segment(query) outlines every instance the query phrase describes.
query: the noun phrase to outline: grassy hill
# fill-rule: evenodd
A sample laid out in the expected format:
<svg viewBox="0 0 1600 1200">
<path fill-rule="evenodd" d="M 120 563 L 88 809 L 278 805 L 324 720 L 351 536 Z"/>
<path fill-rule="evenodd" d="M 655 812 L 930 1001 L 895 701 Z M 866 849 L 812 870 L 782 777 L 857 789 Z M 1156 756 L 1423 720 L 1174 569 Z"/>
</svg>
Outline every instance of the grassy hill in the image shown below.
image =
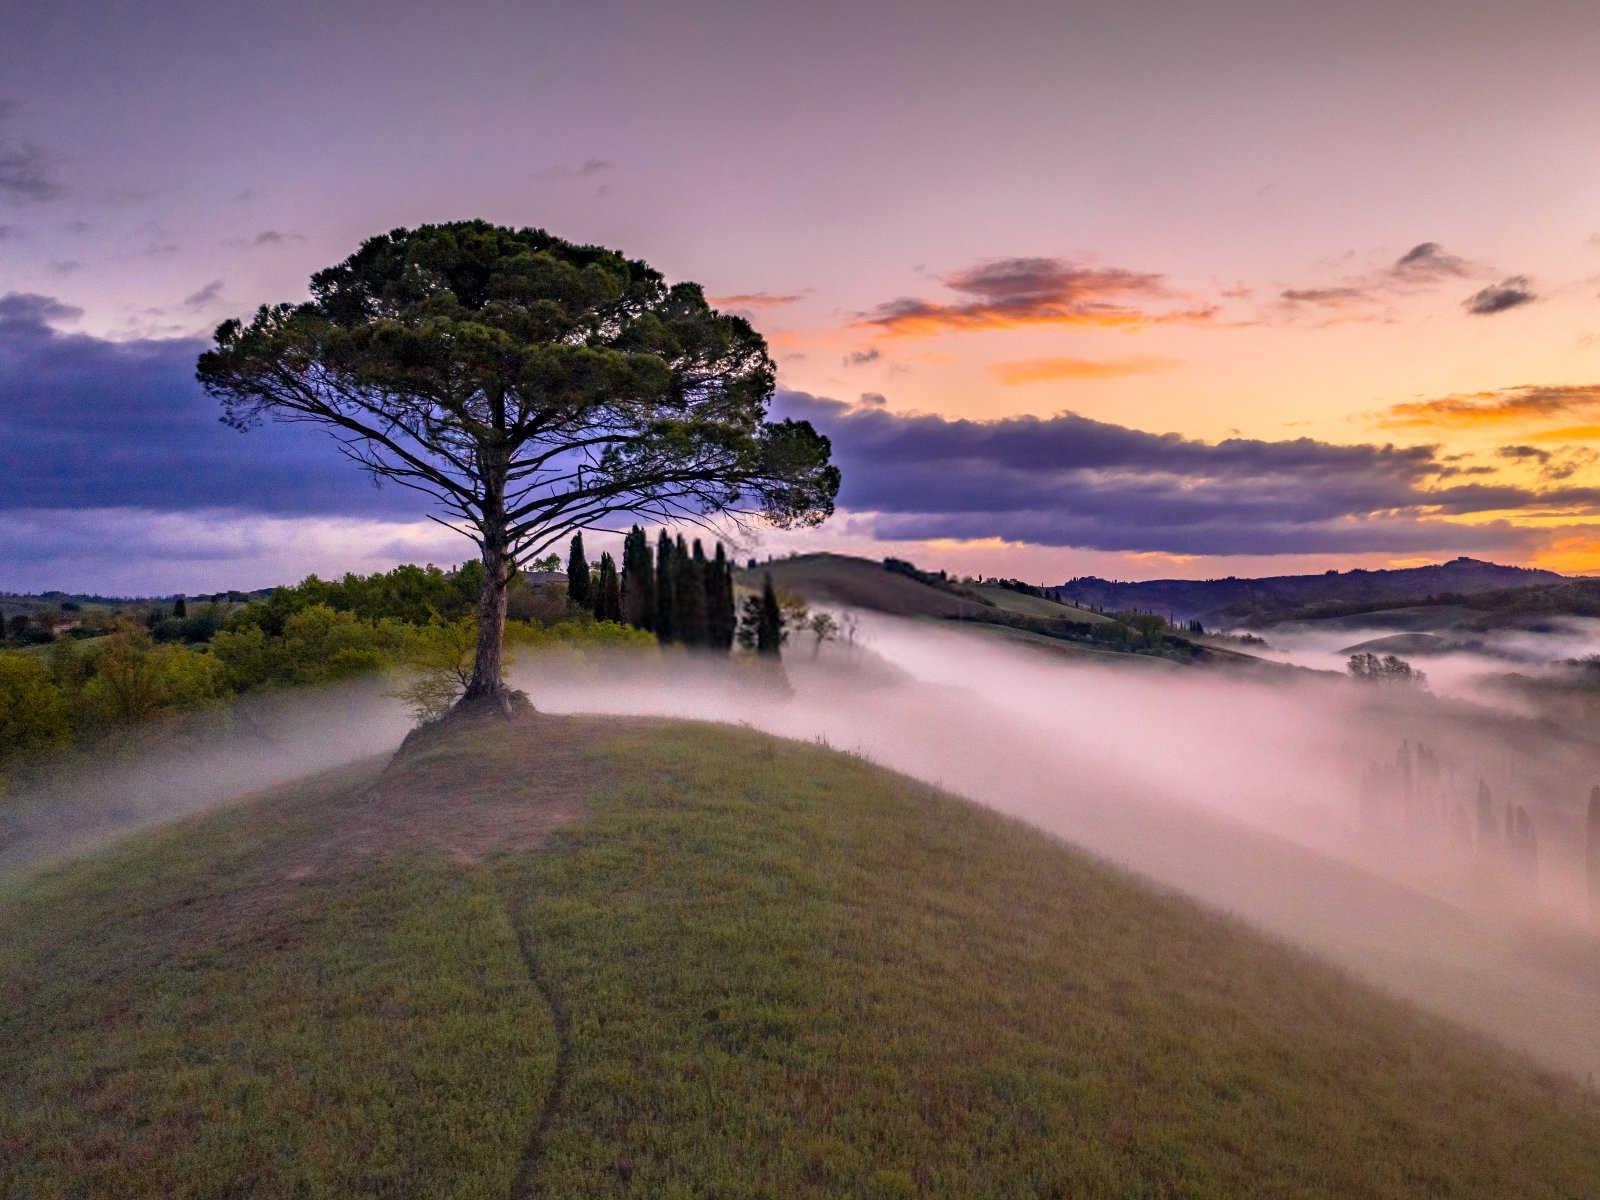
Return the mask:
<svg viewBox="0 0 1600 1200">
<path fill-rule="evenodd" d="M 739 585 L 759 590 L 763 576 L 770 573 L 777 588 L 800 595 L 814 602 L 827 602 L 900 616 L 954 617 L 979 615 L 985 606 L 980 602 L 884 568 L 880 562 L 846 555 L 819 553 L 778 560 L 736 573 Z"/>
<path fill-rule="evenodd" d="M 0 888 L 0 1194 L 8 1197 L 683 1196 L 1587 1196 L 1600 1192 L 1600 1121 L 1576 1088 L 1027 828 L 841 754 L 720 726 L 542 717 L 533 726 L 460 728 L 418 742 L 393 764 L 347 769 Z"/>
<path fill-rule="evenodd" d="M 777 560 L 737 573 L 740 586 L 758 590 L 763 576 L 770 573 L 777 588 L 800 595 L 812 601 L 838 604 L 901 616 L 980 618 L 986 615 L 1005 615 L 1092 624 L 1114 622 L 1103 614 L 992 584 L 953 584 L 940 587 L 885 567 L 882 562 L 838 554 L 818 553 Z"/>
<path fill-rule="evenodd" d="M 1082 608 L 1045 597 L 1031 595 L 993 584 L 972 585 L 972 591 L 1002 610 L 1026 617 L 1108 624 L 1114 623 L 1113 618 L 1086 608 Z"/>
</svg>

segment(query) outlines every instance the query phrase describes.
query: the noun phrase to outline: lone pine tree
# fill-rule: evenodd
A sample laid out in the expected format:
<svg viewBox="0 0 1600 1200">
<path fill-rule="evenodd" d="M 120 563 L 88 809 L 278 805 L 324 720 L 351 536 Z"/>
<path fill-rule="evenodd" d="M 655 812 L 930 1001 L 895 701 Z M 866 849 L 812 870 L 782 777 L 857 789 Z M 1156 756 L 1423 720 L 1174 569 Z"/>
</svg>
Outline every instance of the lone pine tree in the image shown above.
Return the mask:
<svg viewBox="0 0 1600 1200">
<path fill-rule="evenodd" d="M 764 341 L 744 319 L 712 310 L 697 283 L 668 284 L 658 271 L 611 249 L 570 243 L 541 230 L 466 221 L 399 229 L 368 239 L 349 259 L 312 276 L 309 301 L 261 307 L 249 321 L 225 321 L 197 363 L 197 376 L 236 428 L 248 429 L 268 418 L 323 426 L 349 458 L 375 476 L 416 490 L 434 502 L 431 516 L 474 540 L 484 566 L 474 663 L 462 702 L 512 709 L 502 670 L 507 590 L 516 568 L 577 531 L 626 512 L 662 520 L 727 513 L 760 517 L 782 526 L 816 524 L 831 514 L 839 483 L 827 440 L 804 421 L 768 421 L 776 374 Z"/>
</svg>

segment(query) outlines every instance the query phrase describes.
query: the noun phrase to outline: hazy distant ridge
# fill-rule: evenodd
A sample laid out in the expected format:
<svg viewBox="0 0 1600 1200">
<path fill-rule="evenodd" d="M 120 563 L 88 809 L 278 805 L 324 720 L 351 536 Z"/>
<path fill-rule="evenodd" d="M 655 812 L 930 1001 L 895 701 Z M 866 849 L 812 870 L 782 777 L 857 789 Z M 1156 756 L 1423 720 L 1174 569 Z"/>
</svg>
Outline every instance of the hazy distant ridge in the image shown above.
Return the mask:
<svg viewBox="0 0 1600 1200">
<path fill-rule="evenodd" d="M 1170 579 L 1124 582 L 1088 577 L 1072 579 L 1054 590 L 1066 602 L 1116 611 L 1134 609 L 1169 614 L 1181 621 L 1196 619 L 1208 624 L 1238 623 L 1287 617 L 1308 606 L 1344 603 L 1402 605 L 1449 593 L 1466 594 L 1561 583 L 1566 577 L 1551 571 L 1502 565 L 1461 556 L 1447 563 L 1388 570 L 1357 570 L 1316 574 L 1198 580 Z"/>
</svg>

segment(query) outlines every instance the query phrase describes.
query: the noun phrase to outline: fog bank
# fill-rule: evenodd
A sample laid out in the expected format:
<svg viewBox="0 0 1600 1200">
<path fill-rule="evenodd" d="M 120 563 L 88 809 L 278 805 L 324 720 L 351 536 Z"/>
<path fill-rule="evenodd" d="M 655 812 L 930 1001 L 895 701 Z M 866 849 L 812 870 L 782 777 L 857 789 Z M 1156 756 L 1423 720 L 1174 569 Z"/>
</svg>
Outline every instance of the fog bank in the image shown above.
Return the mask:
<svg viewBox="0 0 1600 1200">
<path fill-rule="evenodd" d="M 1127 664 L 1089 665 L 1005 643 L 983 631 L 862 614 L 858 648 L 794 646 L 785 659 L 793 694 L 781 698 L 736 680 L 737 671 L 681 661 L 646 670 L 588 670 L 529 663 L 515 678 L 542 709 L 691 717 L 740 723 L 849 751 L 999 809 L 1326 958 L 1373 983 L 1488 1033 L 1581 1080 L 1600 1070 L 1600 953 L 1588 932 L 1583 865 L 1583 804 L 1600 766 L 1588 741 L 1519 715 L 1406 690 L 1333 678 L 1267 679 L 1192 669 L 1141 670 Z M 1535 864 L 1504 824 L 1520 808 L 1536 833 Z M 1487 791 L 1486 823 L 1480 824 L 1480 782 Z"/>
<path fill-rule="evenodd" d="M 0 882 L 10 873 L 90 851 L 128 833 L 231 802 L 258 791 L 394 750 L 412 724 L 402 704 L 378 681 L 368 680 L 319 689 L 294 689 L 241 697 L 224 712 L 189 715 L 202 724 L 200 733 L 173 734 L 164 743 L 160 724 L 134 727 L 127 748 L 98 747 L 91 757 L 71 759 L 44 781 L 0 796 Z"/>
<path fill-rule="evenodd" d="M 970 627 L 861 615 L 856 645 L 795 643 L 784 657 L 788 690 L 763 685 L 748 664 L 665 652 L 658 656 L 543 654 L 515 665 L 511 677 L 541 709 L 730 721 L 851 752 L 1008 813 L 1352 971 L 1354 975 L 1491 1035 L 1580 1080 L 1600 1072 L 1600 945 L 1590 931 L 1584 864 L 1584 802 L 1600 775 L 1600 754 L 1587 736 L 1509 709 L 1330 676 L 1246 673 L 1056 655 Z M 245 699 L 200 748 L 176 746 L 59 773 L 47 789 L 0 804 L 0 880 L 20 869 L 91 849 L 123 833 L 395 749 L 410 722 L 378 681 L 315 692 L 286 692 Z"/>
</svg>

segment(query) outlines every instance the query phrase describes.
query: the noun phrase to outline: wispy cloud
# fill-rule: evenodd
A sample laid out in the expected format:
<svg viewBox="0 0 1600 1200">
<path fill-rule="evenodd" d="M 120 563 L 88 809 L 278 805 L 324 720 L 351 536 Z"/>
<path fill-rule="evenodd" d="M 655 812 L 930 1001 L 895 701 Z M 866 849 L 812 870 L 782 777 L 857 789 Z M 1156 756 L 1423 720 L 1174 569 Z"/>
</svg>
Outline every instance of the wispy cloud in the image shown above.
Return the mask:
<svg viewBox="0 0 1600 1200">
<path fill-rule="evenodd" d="M 1432 282 L 1467 276 L 1472 272 L 1472 265 L 1462 258 L 1446 252 L 1439 243 L 1430 241 L 1416 245 L 1392 264 L 1387 273 L 1393 278 L 1424 282 Z"/>
<path fill-rule="evenodd" d="M 28 140 L 6 136 L 0 138 L 0 200 L 16 203 L 45 203 L 61 198 L 68 191 L 55 176 L 55 158 L 47 148 Z M 14 100 L 0 99 L 0 124 L 9 123 L 20 110 L 20 104 Z"/>
<path fill-rule="evenodd" d="M 763 291 L 730 294 L 708 297 L 708 302 L 714 307 L 721 309 L 763 309 L 780 307 L 793 304 L 804 298 L 805 293 L 776 294 Z"/>
<path fill-rule="evenodd" d="M 225 282 L 219 278 L 209 282 L 195 292 L 184 298 L 183 302 L 184 306 L 190 309 L 200 309 L 212 304 L 219 299 Z"/>
<path fill-rule="evenodd" d="M 1350 285 L 1316 288 L 1306 288 L 1286 289 L 1280 292 L 1280 299 L 1290 304 L 1305 304 L 1341 308 L 1356 304 L 1370 303 L 1376 296 L 1370 287 Z"/>
<path fill-rule="evenodd" d="M 257 248 L 278 246 L 305 241 L 305 237 L 298 233 L 268 229 L 251 236 L 228 239 L 224 244 L 232 247 L 243 248 Z"/>
<path fill-rule="evenodd" d="M 1432 287 L 1448 280 L 1469 276 L 1476 269 L 1468 260 L 1448 252 L 1438 242 L 1428 241 L 1417 244 L 1393 261 L 1377 270 L 1350 276 L 1328 285 L 1287 288 L 1279 292 L 1279 301 L 1290 310 L 1304 306 L 1341 310 L 1378 306 L 1402 295 Z"/>
<path fill-rule="evenodd" d="M 1182 360 L 1164 356 L 1135 356 L 1121 359 L 1097 360 L 1072 357 L 1046 357 L 997 363 L 990 367 L 990 373 L 1001 385 L 1012 386 L 1063 380 L 1103 380 L 1171 370 L 1182 365 Z"/>
<path fill-rule="evenodd" d="M 1392 405 L 1379 415 L 1379 425 L 1388 428 L 1430 428 L 1525 424 L 1589 414 L 1600 416 L 1600 384 L 1581 385 L 1529 385 L 1472 393 L 1461 393 Z"/>
<path fill-rule="evenodd" d="M 1021 257 L 989 260 L 939 280 L 960 298 L 954 302 L 908 297 L 892 300 L 860 315 L 855 324 L 893 336 L 924 337 L 949 332 L 1051 325 L 1134 328 L 1155 323 L 1208 323 L 1217 316 L 1216 306 L 1154 311 L 1147 305 L 1175 300 L 1162 275 L 1111 267 L 1090 266 L 1059 258 Z"/>
<path fill-rule="evenodd" d="M 1497 284 L 1486 287 L 1475 293 L 1461 303 L 1467 312 L 1474 315 L 1494 315 L 1529 303 L 1538 298 L 1532 291 L 1529 278 L 1523 274 L 1506 278 Z"/>
<path fill-rule="evenodd" d="M 555 164 L 542 169 L 537 174 L 537 178 L 554 180 L 559 179 L 591 179 L 616 170 L 616 165 L 613 161 L 597 158 L 590 158 L 575 166 Z"/>
</svg>

